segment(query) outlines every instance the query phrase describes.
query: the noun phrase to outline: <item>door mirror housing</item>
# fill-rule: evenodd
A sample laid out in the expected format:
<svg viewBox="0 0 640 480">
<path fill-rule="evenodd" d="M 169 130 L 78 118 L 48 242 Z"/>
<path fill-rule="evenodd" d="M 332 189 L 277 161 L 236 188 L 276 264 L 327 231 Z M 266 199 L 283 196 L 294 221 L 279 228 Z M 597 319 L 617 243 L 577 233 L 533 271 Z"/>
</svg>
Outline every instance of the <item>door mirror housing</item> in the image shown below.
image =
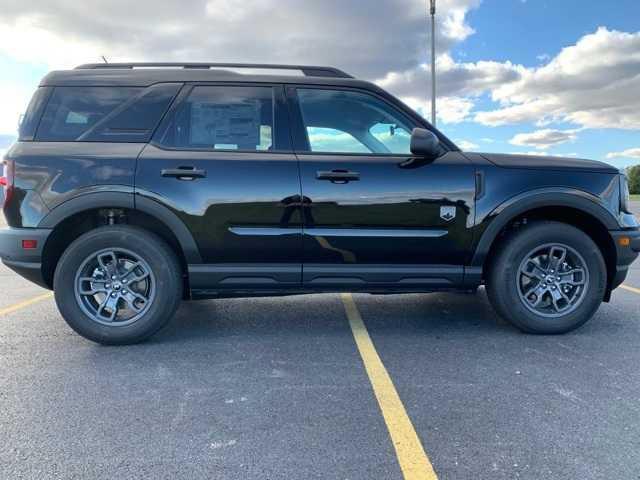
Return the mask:
<svg viewBox="0 0 640 480">
<path fill-rule="evenodd" d="M 440 140 L 434 133 L 426 129 L 419 128 L 415 128 L 412 133 L 411 138 L 411 146 L 410 146 L 412 154 L 417 156 L 429 158 L 436 158 L 440 153 Z"/>
</svg>

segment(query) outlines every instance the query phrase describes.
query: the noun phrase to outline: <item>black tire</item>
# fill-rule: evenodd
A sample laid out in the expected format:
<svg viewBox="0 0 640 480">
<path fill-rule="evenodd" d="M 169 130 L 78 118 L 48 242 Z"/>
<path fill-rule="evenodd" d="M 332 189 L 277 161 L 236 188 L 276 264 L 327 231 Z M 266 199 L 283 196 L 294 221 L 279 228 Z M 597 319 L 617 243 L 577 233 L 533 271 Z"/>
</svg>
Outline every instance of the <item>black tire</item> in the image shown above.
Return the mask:
<svg viewBox="0 0 640 480">
<path fill-rule="evenodd" d="M 496 252 L 497 256 L 490 261 L 486 285 L 487 294 L 492 305 L 500 316 L 524 332 L 538 334 L 562 334 L 578 328 L 591 319 L 604 299 L 607 285 L 607 270 L 601 251 L 591 238 L 582 231 L 572 226 L 558 222 L 540 221 L 519 228 L 508 234 L 502 241 Z M 574 310 L 556 317 L 549 317 L 535 312 L 525 305 L 527 295 L 521 295 L 522 288 L 519 284 L 521 276 L 519 272 L 520 267 L 531 252 L 548 244 L 560 244 L 572 248 L 584 261 L 588 282 L 579 301 L 575 303 Z M 547 296 L 547 303 L 552 300 Z"/>
<path fill-rule="evenodd" d="M 125 345 L 138 343 L 152 336 L 168 323 L 179 306 L 183 293 L 183 288 L 181 268 L 175 254 L 162 239 L 143 229 L 125 225 L 113 225 L 99 228 L 82 235 L 67 248 L 58 262 L 54 277 L 54 285 L 55 299 L 59 310 L 65 320 L 72 329 L 85 338 L 104 345 Z M 109 325 L 100 323 L 90 316 L 81 299 L 88 298 L 76 293 L 77 276 L 88 258 L 92 255 L 108 249 L 125 249 L 133 253 L 149 267 L 153 280 L 153 295 L 133 323 L 122 325 Z"/>
</svg>

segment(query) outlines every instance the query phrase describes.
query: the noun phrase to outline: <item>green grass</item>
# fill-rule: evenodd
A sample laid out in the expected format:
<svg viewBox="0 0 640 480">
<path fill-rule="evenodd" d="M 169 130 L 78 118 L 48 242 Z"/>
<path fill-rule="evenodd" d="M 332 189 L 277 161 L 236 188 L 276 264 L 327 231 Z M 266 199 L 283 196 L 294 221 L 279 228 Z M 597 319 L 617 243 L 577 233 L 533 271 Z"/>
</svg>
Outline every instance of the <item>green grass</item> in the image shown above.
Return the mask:
<svg viewBox="0 0 640 480">
<path fill-rule="evenodd" d="M 636 201 L 640 201 L 640 194 L 633 194 L 635 195 L 631 195 L 631 200 Z"/>
</svg>

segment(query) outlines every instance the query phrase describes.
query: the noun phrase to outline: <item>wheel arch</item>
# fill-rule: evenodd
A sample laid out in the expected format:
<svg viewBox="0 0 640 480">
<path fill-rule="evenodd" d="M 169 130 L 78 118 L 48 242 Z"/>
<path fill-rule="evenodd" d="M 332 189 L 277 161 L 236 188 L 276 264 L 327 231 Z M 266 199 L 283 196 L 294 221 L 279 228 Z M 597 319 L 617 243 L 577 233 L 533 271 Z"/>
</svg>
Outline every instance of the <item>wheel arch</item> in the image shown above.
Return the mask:
<svg viewBox="0 0 640 480">
<path fill-rule="evenodd" d="M 186 226 L 179 217 L 168 208 L 156 201 L 130 193 L 118 192 L 100 192 L 85 194 L 74 198 L 60 205 L 49 213 L 39 224 L 38 228 L 50 228 L 52 231 L 43 249 L 42 260 L 42 272 L 45 282 L 51 287 L 53 283 L 53 275 L 57 262 L 68 244 L 84 233 L 99 226 L 99 212 L 106 210 L 122 210 L 127 218 L 127 223 L 148 229 L 165 240 L 177 254 L 185 271 L 188 264 L 202 262 L 196 242 Z"/>
<path fill-rule="evenodd" d="M 486 272 L 486 263 L 493 257 L 493 253 L 499 246 L 505 232 L 519 224 L 537 220 L 549 220 L 562 222 L 576 227 L 585 232 L 598 246 L 605 260 L 608 274 L 608 295 L 616 270 L 616 263 L 617 257 L 615 245 L 608 231 L 619 228 L 616 218 L 600 203 L 598 197 L 579 191 L 551 192 L 545 191 L 517 196 L 501 205 L 486 217 L 489 223 L 479 240 L 472 259 L 472 267 L 479 268 Z"/>
</svg>

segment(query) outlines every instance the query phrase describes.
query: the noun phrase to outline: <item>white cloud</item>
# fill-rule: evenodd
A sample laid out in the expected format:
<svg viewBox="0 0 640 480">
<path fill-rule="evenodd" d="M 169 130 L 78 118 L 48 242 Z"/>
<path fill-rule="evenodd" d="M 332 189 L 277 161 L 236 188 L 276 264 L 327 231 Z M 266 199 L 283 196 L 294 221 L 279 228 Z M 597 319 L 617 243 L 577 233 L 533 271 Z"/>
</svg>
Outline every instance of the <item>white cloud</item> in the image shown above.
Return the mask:
<svg viewBox="0 0 640 480">
<path fill-rule="evenodd" d="M 640 33 L 628 33 L 599 28 L 595 33 L 584 36 L 574 45 L 564 49 L 544 67 L 521 70 L 521 78 L 492 89 L 492 98 L 501 104 L 501 108 L 492 111 L 478 112 L 474 118 L 482 124 L 494 126 L 532 121 L 541 126 L 556 121 L 570 122 L 588 128 L 640 129 L 640 68 Z"/>
<path fill-rule="evenodd" d="M 268 0 L 209 0 L 206 4 L 205 10 L 208 17 L 215 20 L 231 22 L 241 21 L 258 9 L 263 11 L 270 7 Z"/>
<path fill-rule="evenodd" d="M 456 144 L 461 150 L 466 151 L 473 151 L 478 149 L 479 145 L 467 140 L 458 140 L 457 139 Z"/>
<path fill-rule="evenodd" d="M 551 155 L 548 152 L 544 151 L 528 151 L 526 152 L 512 152 L 513 155 L 517 155 L 536 156 L 547 156 Z"/>
<path fill-rule="evenodd" d="M 461 96 L 476 97 L 489 90 L 497 88 L 501 85 L 515 81 L 520 78 L 521 73 L 525 71 L 524 67 L 514 65 L 508 61 L 504 63 L 489 61 L 458 63 L 448 54 L 442 54 L 437 59 L 437 91 L 439 96 L 449 97 L 454 96 Z M 422 64 L 416 67 L 400 72 L 392 71 L 376 81 L 381 87 L 393 91 L 398 95 L 410 97 L 422 96 L 431 89 L 431 82 L 430 65 Z"/>
<path fill-rule="evenodd" d="M 577 140 L 577 130 L 568 130 L 564 131 L 560 130 L 545 129 L 529 133 L 521 133 L 514 136 L 510 141 L 511 145 L 531 147 L 538 149 L 544 150 L 551 146 L 557 145 Z"/>
<path fill-rule="evenodd" d="M 430 37 L 424 0 L 387 0 L 373 4 L 370 0 L 332 0 L 305 2 L 293 0 L 195 0 L 187 4 L 182 0 L 153 1 L 149 0 L 94 0 L 90 2 L 71 0 L 31 0 L 27 2 L 0 0 L 0 54 L 22 63 L 51 70 L 71 68 L 81 63 L 100 62 L 103 54 L 110 62 L 127 61 L 198 61 L 315 64 L 333 65 L 364 79 L 384 79 L 389 71 L 406 71 L 424 63 L 429 51 Z M 466 19 L 467 11 L 479 6 L 481 0 L 439 0 L 437 54 L 443 56 L 456 44 L 474 34 Z M 17 86 L 0 81 L 0 99 L 4 108 L 0 112 L 0 132 L 14 132 L 17 115 L 25 110 L 30 94 L 16 93 Z M 454 122 L 468 115 L 470 108 L 461 100 L 448 102 L 443 98 L 442 118 Z M 427 97 L 426 84 L 411 87 L 411 94 L 423 99 Z M 401 91 L 391 91 L 409 97 Z"/>
<path fill-rule="evenodd" d="M 429 33 L 425 0 L 389 0 L 373 3 L 369 0 L 302 2 L 295 0 L 196 0 L 187 7 L 182 0 L 153 1 L 105 0 L 79 2 L 72 0 L 33 0 L 26 2 L 0 0 L 0 53 L 21 62 L 43 65 L 50 69 L 71 67 L 80 63 L 99 61 L 102 54 L 112 61 L 240 61 L 264 63 L 309 63 L 333 65 L 366 79 L 372 79 L 429 117 L 430 75 L 428 63 Z M 481 0 L 439 0 L 438 31 L 438 117 L 443 122 L 449 124 L 472 120 L 491 126 L 533 122 L 541 127 L 557 121 L 570 122 L 581 127 L 640 129 L 640 33 L 624 33 L 603 28 L 583 37 L 537 68 L 496 61 L 456 62 L 449 54 L 451 47 L 474 33 L 467 21 L 467 13 L 480 5 Z M 0 117 L 0 133 L 14 131 L 18 113 L 24 111 L 30 94 L 0 80 L 0 97 L 3 107 Z M 478 112 L 474 110 L 479 97 L 490 93 L 498 108 Z M 530 139 L 519 137 L 516 144 L 542 149 L 558 143 L 533 145 Z"/>
<path fill-rule="evenodd" d="M 446 97 L 464 98 L 468 102 L 475 102 L 475 98 L 488 92 L 500 108 L 474 113 L 473 120 L 488 126 L 527 123 L 543 126 L 556 122 L 568 122 L 587 128 L 607 128 L 640 129 L 640 57 L 640 33 L 627 33 L 600 28 L 595 32 L 583 37 L 575 44 L 564 49 L 554 58 L 548 58 L 548 63 L 538 68 L 528 68 L 508 62 L 479 61 L 457 63 L 447 54 L 440 55 L 437 60 L 438 80 L 438 95 Z M 430 87 L 430 65 L 422 64 L 403 71 L 393 71 L 376 81 L 379 85 L 405 97 L 424 98 Z"/>
<path fill-rule="evenodd" d="M 606 158 L 609 159 L 623 158 L 636 159 L 640 159 L 640 147 L 638 148 L 633 148 L 625 150 L 625 151 L 609 153 Z"/>
<path fill-rule="evenodd" d="M 470 112 L 474 105 L 474 104 L 471 100 L 460 97 L 442 97 L 444 98 L 439 98 L 436 104 L 437 115 L 444 123 L 448 123 L 450 124 L 464 122 L 469 116 Z"/>
<path fill-rule="evenodd" d="M 424 0 L 388 0 L 372 5 L 370 0 L 331 0 L 308 2 L 293 0 L 198 0 L 186 4 L 181 0 L 150 1 L 100 0 L 81 2 L 73 0 L 33 0 L 26 2 L 1 1 L 0 52 L 21 61 L 42 63 L 49 68 L 67 68 L 76 64 L 97 61 L 104 55 L 111 61 L 153 60 L 194 61 L 240 61 L 266 63 L 309 63 L 334 65 L 365 78 L 383 78 L 389 70 L 403 71 L 423 62 L 427 56 L 430 37 Z M 474 32 L 466 22 L 466 13 L 480 4 L 480 0 L 439 0 L 438 54 L 442 54 Z"/>
<path fill-rule="evenodd" d="M 436 110 L 437 118 L 441 121 L 448 124 L 453 124 L 462 122 L 468 119 L 471 111 L 474 105 L 473 101 L 469 99 L 461 97 L 441 97 L 437 99 Z M 431 101 L 426 102 L 417 97 L 401 97 L 401 100 L 426 118 L 431 118 Z"/>
<path fill-rule="evenodd" d="M 0 116 L 0 135 L 17 135 L 17 131 L 20 117 L 25 111 L 33 92 L 31 88 L 8 83 L 0 81 L 0 105 L 2 105 Z"/>
<path fill-rule="evenodd" d="M 0 51 L 18 61 L 33 64 L 43 64 L 52 69 L 72 68 L 80 63 L 94 61 L 100 61 L 100 55 L 104 54 L 108 56 L 126 54 L 126 49 L 107 49 L 103 44 L 76 34 L 72 30 L 63 35 L 48 28 L 46 17 L 38 14 L 17 17 L 13 23 L 7 23 L 4 18 L 0 20 Z"/>
</svg>

